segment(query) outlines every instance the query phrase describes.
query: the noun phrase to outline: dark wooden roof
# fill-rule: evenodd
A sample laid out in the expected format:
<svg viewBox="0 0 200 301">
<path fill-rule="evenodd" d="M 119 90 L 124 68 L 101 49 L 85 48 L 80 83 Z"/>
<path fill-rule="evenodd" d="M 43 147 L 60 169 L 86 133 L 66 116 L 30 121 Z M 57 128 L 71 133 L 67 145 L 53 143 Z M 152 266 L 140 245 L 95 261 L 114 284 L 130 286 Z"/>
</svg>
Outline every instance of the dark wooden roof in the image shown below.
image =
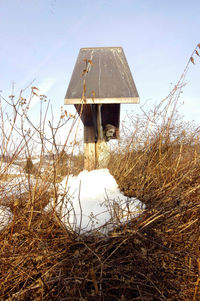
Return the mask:
<svg viewBox="0 0 200 301">
<path fill-rule="evenodd" d="M 79 53 L 65 98 L 65 104 L 82 104 L 83 84 L 85 80 L 85 95 L 87 104 L 95 104 L 102 103 L 106 104 L 123 103 L 139 103 L 139 96 L 132 76 L 126 59 L 122 47 L 102 47 L 98 48 L 82 48 Z M 88 73 L 83 71 L 87 69 Z M 86 65 L 89 60 L 88 66 Z"/>
</svg>

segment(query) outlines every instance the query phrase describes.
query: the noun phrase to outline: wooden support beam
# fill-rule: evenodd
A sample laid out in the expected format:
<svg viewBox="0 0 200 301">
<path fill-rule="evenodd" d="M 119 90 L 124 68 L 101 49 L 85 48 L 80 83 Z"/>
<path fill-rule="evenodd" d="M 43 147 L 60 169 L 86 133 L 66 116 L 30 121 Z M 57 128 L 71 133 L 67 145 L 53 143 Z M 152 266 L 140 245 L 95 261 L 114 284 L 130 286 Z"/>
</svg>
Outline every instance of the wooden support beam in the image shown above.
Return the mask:
<svg viewBox="0 0 200 301">
<path fill-rule="evenodd" d="M 96 168 L 96 157 L 95 136 L 94 127 L 90 126 L 84 126 L 84 169 L 88 170 L 88 171 L 92 170 Z"/>
</svg>

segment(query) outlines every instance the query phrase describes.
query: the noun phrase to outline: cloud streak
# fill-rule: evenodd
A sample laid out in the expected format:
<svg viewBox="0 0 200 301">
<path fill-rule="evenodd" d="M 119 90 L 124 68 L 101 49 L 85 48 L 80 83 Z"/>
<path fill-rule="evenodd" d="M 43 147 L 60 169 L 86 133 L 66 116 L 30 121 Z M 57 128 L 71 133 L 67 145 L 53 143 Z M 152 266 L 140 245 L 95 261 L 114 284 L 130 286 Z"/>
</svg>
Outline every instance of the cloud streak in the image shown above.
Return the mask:
<svg viewBox="0 0 200 301">
<path fill-rule="evenodd" d="M 39 90 L 37 92 L 38 95 L 46 95 L 49 90 L 51 89 L 54 84 L 55 84 L 56 80 L 54 77 L 54 79 L 52 78 L 47 78 L 43 80 L 37 87 Z M 30 108 L 31 109 L 32 109 L 39 103 L 40 99 L 40 97 L 39 97 L 35 95 L 34 95 L 31 101 Z"/>
</svg>

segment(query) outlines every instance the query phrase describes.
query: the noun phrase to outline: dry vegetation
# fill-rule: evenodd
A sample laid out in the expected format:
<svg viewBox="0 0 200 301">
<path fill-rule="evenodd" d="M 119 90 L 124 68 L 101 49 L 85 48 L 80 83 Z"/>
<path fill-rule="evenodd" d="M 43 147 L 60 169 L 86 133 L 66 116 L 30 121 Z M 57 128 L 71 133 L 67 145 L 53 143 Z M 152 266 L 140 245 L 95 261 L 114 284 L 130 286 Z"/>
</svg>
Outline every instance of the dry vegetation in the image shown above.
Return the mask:
<svg viewBox="0 0 200 301">
<path fill-rule="evenodd" d="M 9 193 L 6 200 L 14 215 L 12 222 L 0 232 L 0 300 L 137 300 L 200 300 L 200 259 L 199 255 L 200 235 L 200 204 L 199 200 L 200 184 L 200 145 L 199 141 L 200 129 L 192 124 L 186 124 L 179 119 L 177 109 L 185 75 L 188 67 L 189 63 L 178 83 L 165 100 L 149 112 L 145 112 L 140 116 L 134 116 L 130 117 L 132 132 L 125 141 L 119 143 L 119 148 L 112 155 L 109 166 L 121 189 L 127 195 L 136 197 L 145 203 L 147 208 L 144 213 L 127 224 L 120 228 L 116 229 L 106 237 L 92 233 L 86 236 L 77 234 L 67 230 L 56 215 L 50 215 L 43 211 L 44 206 L 48 203 L 50 197 L 57 198 L 57 182 L 64 174 L 71 173 L 69 166 L 62 170 L 62 163 L 66 158 L 63 150 L 58 149 L 55 142 L 56 128 L 51 125 L 53 154 L 58 151 L 53 158 L 50 171 L 39 174 L 36 181 L 32 183 L 32 175 L 28 172 L 27 177 L 29 185 L 27 190 L 24 194 Z M 77 174 L 82 168 L 82 155 L 76 157 L 73 166 Z M 30 155 L 30 139 L 22 133 L 23 148 Z M 45 150 L 45 139 L 39 128 L 42 149 L 41 159 Z M 3 146 L 11 138 L 2 130 Z M 18 148 L 12 158 L 13 162 L 20 152 Z M 9 150 L 8 144 L 3 150 L 5 156 Z M 3 197 L 0 202 L 5 205 L 6 191 Z M 11 131 L 16 126 L 11 124 Z"/>
</svg>

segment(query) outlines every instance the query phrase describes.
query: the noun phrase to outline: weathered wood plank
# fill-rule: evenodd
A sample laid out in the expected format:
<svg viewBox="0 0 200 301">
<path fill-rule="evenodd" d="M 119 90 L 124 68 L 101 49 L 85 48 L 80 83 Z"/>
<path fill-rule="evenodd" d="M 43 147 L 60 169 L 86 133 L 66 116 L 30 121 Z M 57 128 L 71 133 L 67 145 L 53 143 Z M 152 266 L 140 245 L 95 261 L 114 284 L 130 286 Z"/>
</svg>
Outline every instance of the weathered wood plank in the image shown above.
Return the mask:
<svg viewBox="0 0 200 301">
<path fill-rule="evenodd" d="M 96 168 L 96 153 L 95 142 L 95 138 L 94 127 L 90 126 L 84 126 L 84 169 L 88 170 L 88 171 L 92 170 Z"/>
<path fill-rule="evenodd" d="M 82 48 L 79 53 L 65 97 L 65 104 L 81 104 L 82 100 L 83 90 L 87 104 L 104 103 L 139 103 L 139 96 L 135 84 L 122 47 L 98 47 L 96 48 Z M 92 62 L 87 69 L 86 64 L 87 61 Z M 84 86 L 83 83 L 83 78 L 84 80 Z"/>
</svg>

